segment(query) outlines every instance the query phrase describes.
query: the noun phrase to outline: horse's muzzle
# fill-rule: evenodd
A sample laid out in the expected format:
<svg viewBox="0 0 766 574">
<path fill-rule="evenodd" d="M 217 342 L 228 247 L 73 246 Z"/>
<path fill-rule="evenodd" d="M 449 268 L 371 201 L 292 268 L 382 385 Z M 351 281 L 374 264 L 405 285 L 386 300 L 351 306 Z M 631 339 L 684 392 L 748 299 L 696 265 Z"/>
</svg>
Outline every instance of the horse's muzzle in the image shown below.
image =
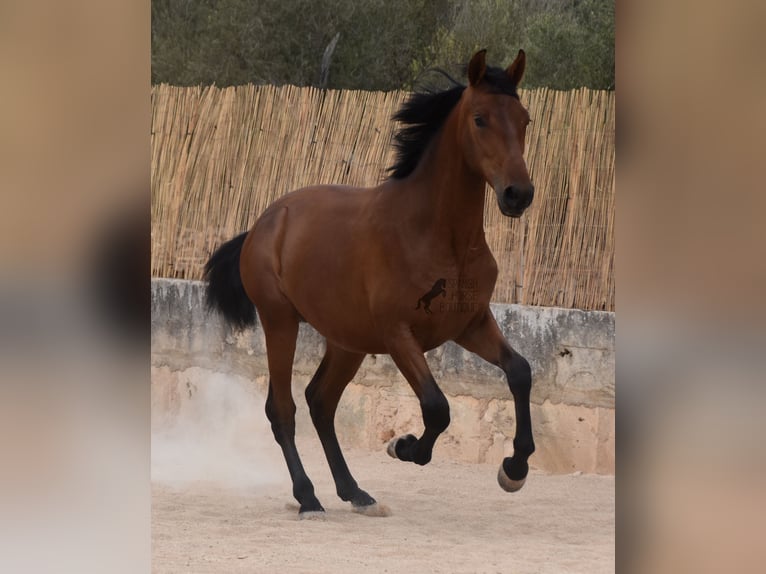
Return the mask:
<svg viewBox="0 0 766 574">
<path fill-rule="evenodd" d="M 495 190 L 500 211 L 505 215 L 511 217 L 520 217 L 531 204 L 534 197 L 534 186 L 530 183 L 525 185 L 512 185 L 505 188 L 501 191 L 496 188 Z"/>
</svg>

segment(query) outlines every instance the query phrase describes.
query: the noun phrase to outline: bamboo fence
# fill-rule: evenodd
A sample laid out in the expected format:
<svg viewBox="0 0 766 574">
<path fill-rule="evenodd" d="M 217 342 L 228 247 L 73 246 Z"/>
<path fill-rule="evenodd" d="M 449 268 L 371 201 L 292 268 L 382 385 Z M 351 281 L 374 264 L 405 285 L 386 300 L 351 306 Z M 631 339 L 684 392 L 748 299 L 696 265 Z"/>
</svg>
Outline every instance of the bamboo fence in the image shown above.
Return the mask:
<svg viewBox="0 0 766 574">
<path fill-rule="evenodd" d="M 384 179 L 394 157 L 392 115 L 407 96 L 405 92 L 332 91 L 290 86 L 178 87 L 159 85 L 152 89 L 152 275 L 200 280 L 205 261 L 218 244 L 251 227 L 264 208 L 288 191 L 310 184 L 333 183 L 372 187 Z M 487 197 L 485 213 L 486 239 L 498 262 L 500 272 L 493 300 L 500 302 L 605 310 L 614 309 L 614 93 L 583 89 L 566 92 L 539 89 L 520 92 L 533 120 L 527 131 L 527 164 L 537 192 L 532 206 L 521 219 L 507 219 L 498 210 L 493 195 Z"/>
</svg>

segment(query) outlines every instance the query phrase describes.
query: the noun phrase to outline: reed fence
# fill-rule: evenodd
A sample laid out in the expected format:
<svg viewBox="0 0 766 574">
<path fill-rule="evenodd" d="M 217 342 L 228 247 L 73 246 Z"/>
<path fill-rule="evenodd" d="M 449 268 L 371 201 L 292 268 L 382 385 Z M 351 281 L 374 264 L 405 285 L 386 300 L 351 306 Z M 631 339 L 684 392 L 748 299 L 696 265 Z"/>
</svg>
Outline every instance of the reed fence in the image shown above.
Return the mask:
<svg viewBox="0 0 766 574">
<path fill-rule="evenodd" d="M 396 127 L 390 118 L 408 93 L 322 90 L 290 86 L 182 87 L 159 85 L 152 89 L 152 272 L 153 276 L 200 279 L 206 258 L 219 243 L 250 227 L 267 205 L 285 193 L 306 185 L 329 182 L 371 187 L 384 179 L 393 159 L 392 136 Z M 485 213 L 486 237 L 501 270 L 493 299 L 499 302 L 605 310 L 614 309 L 614 132 L 615 108 L 614 93 L 584 89 L 566 92 L 538 89 L 519 92 L 533 119 L 527 133 L 527 163 L 536 188 L 535 200 L 525 216 L 514 220 L 503 217 L 491 195 L 487 199 Z"/>
</svg>

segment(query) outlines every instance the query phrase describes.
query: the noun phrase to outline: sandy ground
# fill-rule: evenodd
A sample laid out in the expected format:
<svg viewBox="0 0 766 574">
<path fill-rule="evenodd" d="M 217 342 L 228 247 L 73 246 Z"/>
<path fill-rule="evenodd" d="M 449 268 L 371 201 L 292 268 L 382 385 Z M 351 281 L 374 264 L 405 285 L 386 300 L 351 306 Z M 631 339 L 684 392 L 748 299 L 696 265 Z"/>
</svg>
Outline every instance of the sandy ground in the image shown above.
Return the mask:
<svg viewBox="0 0 766 574">
<path fill-rule="evenodd" d="M 597 573 L 614 571 L 614 476 L 581 475 L 549 475 L 532 471 L 524 488 L 515 494 L 504 493 L 496 483 L 497 466 L 475 465 L 436 460 L 423 467 L 390 459 L 385 453 L 346 449 L 347 462 L 361 486 L 390 509 L 391 515 L 382 519 L 358 515 L 336 496 L 332 480 L 318 441 L 304 439 L 299 446 L 306 468 L 327 511 L 324 520 L 299 520 L 286 469 L 273 451 L 268 458 L 268 465 L 281 464 L 266 471 L 267 478 L 249 484 L 155 479 L 153 483 L 153 572 L 160 573 L 362 573 Z"/>
</svg>

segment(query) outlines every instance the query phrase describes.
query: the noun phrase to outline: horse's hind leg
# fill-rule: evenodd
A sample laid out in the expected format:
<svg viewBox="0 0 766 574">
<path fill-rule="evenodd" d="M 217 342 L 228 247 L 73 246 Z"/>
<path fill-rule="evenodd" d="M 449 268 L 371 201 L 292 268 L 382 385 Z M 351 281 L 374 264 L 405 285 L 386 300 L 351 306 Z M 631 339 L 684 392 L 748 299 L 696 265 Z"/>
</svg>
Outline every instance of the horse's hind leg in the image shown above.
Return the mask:
<svg viewBox="0 0 766 574">
<path fill-rule="evenodd" d="M 314 488 L 304 469 L 295 444 L 295 417 L 296 407 L 292 397 L 291 386 L 292 368 L 298 330 L 298 320 L 291 316 L 283 316 L 276 319 L 273 315 L 262 320 L 266 341 L 270 379 L 266 410 L 274 436 L 283 452 L 293 484 L 293 494 L 300 505 L 300 513 L 325 511 L 314 493 Z"/>
<path fill-rule="evenodd" d="M 336 486 L 337 494 L 342 500 L 351 502 L 354 508 L 360 511 L 371 508 L 377 502 L 369 494 L 361 490 L 349 470 L 344 458 L 335 432 L 334 419 L 338 403 L 345 388 L 355 375 L 365 356 L 364 354 L 349 352 L 334 346 L 328 342 L 324 357 L 306 390 L 306 397 L 312 419 L 316 428 L 330 467 Z"/>
</svg>

